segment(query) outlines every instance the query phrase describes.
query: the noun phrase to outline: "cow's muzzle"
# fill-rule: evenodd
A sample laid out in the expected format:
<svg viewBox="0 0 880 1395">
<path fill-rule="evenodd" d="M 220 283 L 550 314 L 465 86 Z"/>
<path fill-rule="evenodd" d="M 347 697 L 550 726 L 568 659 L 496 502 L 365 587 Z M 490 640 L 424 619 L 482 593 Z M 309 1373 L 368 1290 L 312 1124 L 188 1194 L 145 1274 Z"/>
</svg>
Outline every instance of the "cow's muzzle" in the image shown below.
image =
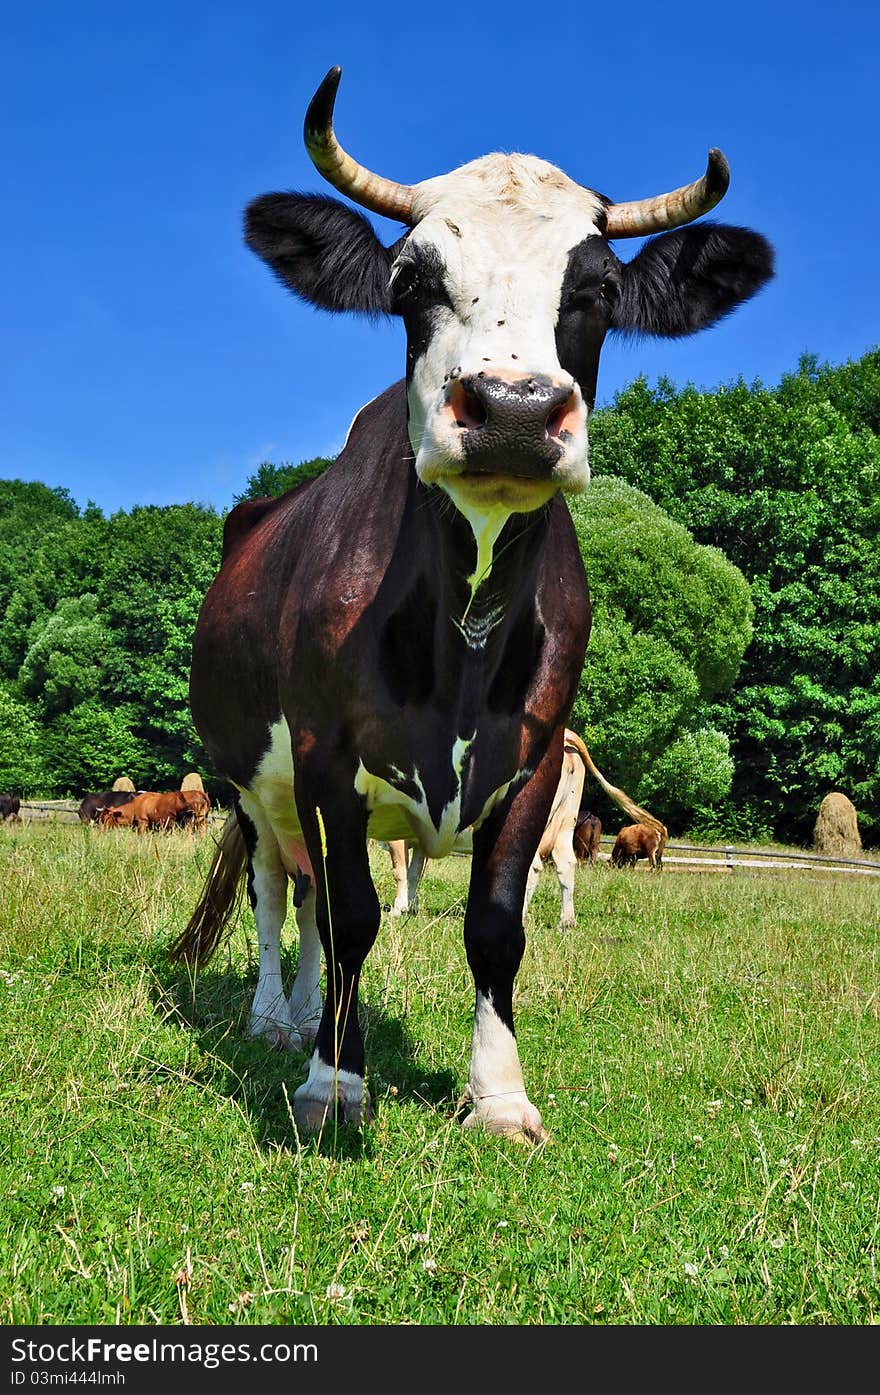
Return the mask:
<svg viewBox="0 0 880 1395">
<path fill-rule="evenodd" d="M 567 444 L 584 428 L 583 405 L 576 388 L 537 374 L 515 379 L 481 373 L 458 377 L 448 388 L 447 405 L 460 440 L 468 472 L 509 474 L 540 478 L 549 476 L 563 455 Z"/>
</svg>

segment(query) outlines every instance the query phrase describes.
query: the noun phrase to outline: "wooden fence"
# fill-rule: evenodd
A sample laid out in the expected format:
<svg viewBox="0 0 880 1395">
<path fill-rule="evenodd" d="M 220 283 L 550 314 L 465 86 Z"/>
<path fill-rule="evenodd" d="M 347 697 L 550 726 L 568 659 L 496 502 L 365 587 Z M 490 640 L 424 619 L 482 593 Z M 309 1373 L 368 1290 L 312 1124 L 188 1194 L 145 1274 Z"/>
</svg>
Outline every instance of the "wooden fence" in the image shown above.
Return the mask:
<svg viewBox="0 0 880 1395">
<path fill-rule="evenodd" d="M 666 847 L 663 858 L 663 870 L 682 872 L 720 872 L 730 875 L 738 872 L 773 871 L 809 871 L 815 875 L 828 873 L 849 875 L 880 876 L 880 858 L 839 858 L 811 853 L 807 851 L 792 853 L 773 850 L 766 851 L 732 846 L 703 846 L 671 842 Z M 21 801 L 22 819 L 51 819 L 68 823 L 77 823 L 78 800 L 56 800 L 52 801 Z M 211 811 L 210 822 L 219 824 L 226 820 L 228 810 Z M 602 835 L 601 846 L 610 849 L 614 841 L 613 836 Z M 600 851 L 599 857 L 603 863 L 610 862 L 610 851 Z M 636 863 L 636 870 L 649 870 L 646 861 Z"/>
</svg>

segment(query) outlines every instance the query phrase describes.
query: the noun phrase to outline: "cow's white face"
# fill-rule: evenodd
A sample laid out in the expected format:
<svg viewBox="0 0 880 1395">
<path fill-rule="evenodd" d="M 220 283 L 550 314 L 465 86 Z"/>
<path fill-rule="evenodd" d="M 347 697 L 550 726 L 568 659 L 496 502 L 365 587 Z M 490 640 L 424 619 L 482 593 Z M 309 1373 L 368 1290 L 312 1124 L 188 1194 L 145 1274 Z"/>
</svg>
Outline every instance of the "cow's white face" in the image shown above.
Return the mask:
<svg viewBox="0 0 880 1395">
<path fill-rule="evenodd" d="M 600 234 L 602 201 L 550 164 L 531 156 L 493 154 L 415 188 L 415 227 L 391 267 L 391 302 L 405 320 L 408 338 L 409 430 L 420 480 L 441 486 L 468 516 L 531 510 L 544 504 L 556 491 L 579 492 L 588 483 L 587 404 L 575 376 L 560 364 L 557 336 L 561 297 L 572 250 Z"/>
</svg>

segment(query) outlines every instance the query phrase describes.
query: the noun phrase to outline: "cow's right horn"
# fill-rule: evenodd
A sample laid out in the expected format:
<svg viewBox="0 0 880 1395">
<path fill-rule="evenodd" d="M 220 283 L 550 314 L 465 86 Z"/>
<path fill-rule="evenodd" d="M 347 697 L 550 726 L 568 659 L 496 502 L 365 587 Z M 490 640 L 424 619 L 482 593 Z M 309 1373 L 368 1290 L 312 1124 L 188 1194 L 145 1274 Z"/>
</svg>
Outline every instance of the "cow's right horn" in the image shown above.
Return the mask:
<svg viewBox="0 0 880 1395">
<path fill-rule="evenodd" d="M 318 170 L 335 188 L 358 204 L 374 212 L 412 224 L 413 189 L 375 174 L 363 167 L 342 149 L 333 131 L 333 113 L 342 67 L 334 66 L 327 74 L 310 102 L 304 122 L 304 141 L 308 154 Z"/>
</svg>

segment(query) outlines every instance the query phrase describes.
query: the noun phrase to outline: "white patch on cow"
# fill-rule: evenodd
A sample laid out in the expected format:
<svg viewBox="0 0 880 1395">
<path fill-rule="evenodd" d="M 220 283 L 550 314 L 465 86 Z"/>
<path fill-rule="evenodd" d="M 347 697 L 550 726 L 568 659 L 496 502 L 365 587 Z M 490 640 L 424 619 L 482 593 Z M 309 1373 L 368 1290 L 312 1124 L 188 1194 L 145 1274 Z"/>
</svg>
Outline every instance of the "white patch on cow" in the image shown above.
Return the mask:
<svg viewBox="0 0 880 1395">
<path fill-rule="evenodd" d="M 515 1036 L 496 1013 L 491 997 L 478 992 L 476 998 L 469 1081 L 471 1099 L 475 1105 L 494 1100 L 517 1102 L 527 1100 Z"/>
<path fill-rule="evenodd" d="M 458 836 L 461 805 L 461 775 L 468 752 L 476 734 L 468 738 L 456 738 L 451 755 L 451 764 L 456 780 L 456 793 L 444 807 L 436 825 L 431 818 L 423 783 L 417 768 L 406 782 L 418 786 L 419 796 L 415 797 L 403 791 L 387 779 L 369 772 L 360 760 L 354 783 L 355 788 L 367 801 L 369 835 L 382 841 L 390 841 L 415 836 L 429 856 L 442 857 L 451 852 Z M 395 778 L 404 779 L 397 767 L 392 767 Z"/>
<path fill-rule="evenodd" d="M 309 1043 L 314 1040 L 321 1020 L 323 1005 L 320 980 L 321 973 L 322 951 L 316 916 L 316 890 L 313 881 L 296 915 L 299 937 L 299 948 L 297 974 L 288 999 L 289 1014 L 303 1043 Z"/>
<path fill-rule="evenodd" d="M 243 799 L 256 800 L 268 819 L 277 836 L 282 835 L 285 839 L 302 840 L 302 834 L 293 794 L 294 781 L 290 734 L 286 720 L 282 717 L 270 727 L 269 744 L 247 791 L 242 791 Z"/>
<path fill-rule="evenodd" d="M 547 493 L 542 493 L 536 481 L 501 477 L 467 485 L 476 504 L 494 489 L 490 507 L 504 507 L 507 513 L 537 508 L 558 489 L 579 493 L 588 483 L 586 409 L 578 386 L 559 364 L 555 340 L 563 279 L 570 250 L 588 237 L 597 235 L 602 206 L 597 197 L 550 164 L 533 156 L 492 154 L 416 186 L 413 210 L 417 222 L 408 240 L 409 251 L 423 244 L 436 249 L 442 259 L 451 307 L 437 306 L 426 351 L 416 361 L 408 390 L 410 435 L 420 480 L 448 488 L 465 463 L 461 434 L 448 407 L 448 383 L 460 377 L 500 374 L 524 378 L 538 374 L 571 389 L 574 415 Z"/>
<path fill-rule="evenodd" d="M 312 1101 L 322 1104 L 332 1103 L 337 1090 L 343 1098 L 347 1106 L 362 1104 L 365 1094 L 363 1077 L 350 1071 L 336 1069 L 322 1060 L 316 1050 L 311 1057 L 307 1079 L 296 1089 L 294 1097 L 296 1101 Z"/>
</svg>

